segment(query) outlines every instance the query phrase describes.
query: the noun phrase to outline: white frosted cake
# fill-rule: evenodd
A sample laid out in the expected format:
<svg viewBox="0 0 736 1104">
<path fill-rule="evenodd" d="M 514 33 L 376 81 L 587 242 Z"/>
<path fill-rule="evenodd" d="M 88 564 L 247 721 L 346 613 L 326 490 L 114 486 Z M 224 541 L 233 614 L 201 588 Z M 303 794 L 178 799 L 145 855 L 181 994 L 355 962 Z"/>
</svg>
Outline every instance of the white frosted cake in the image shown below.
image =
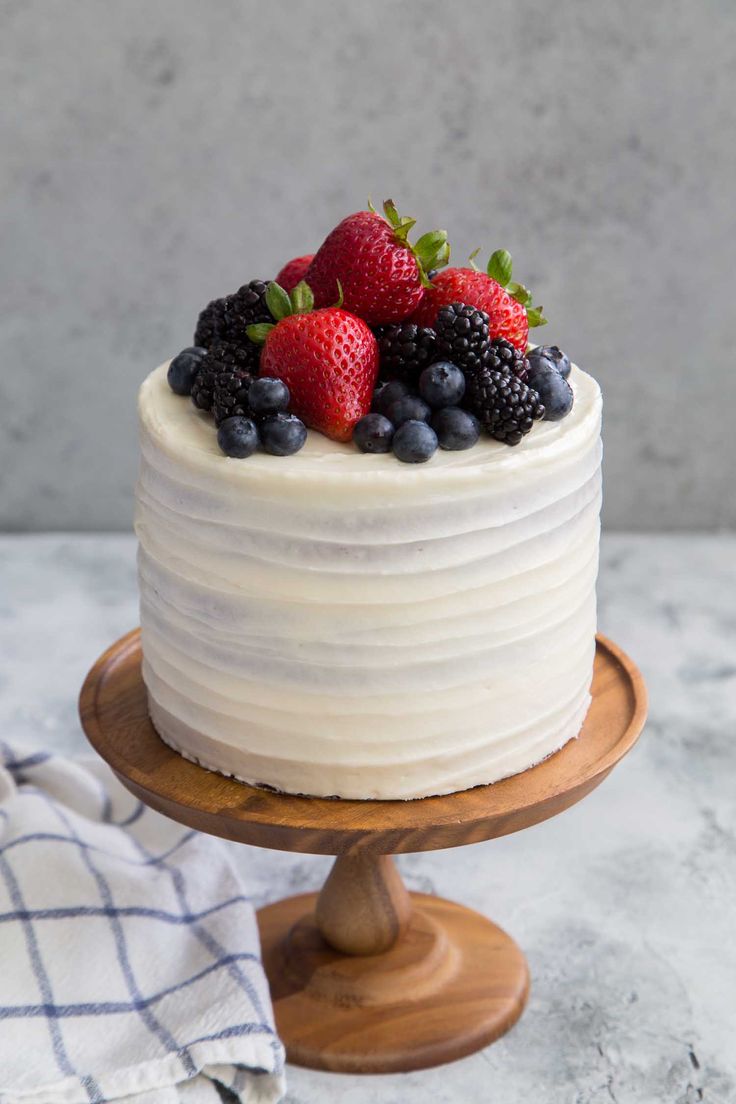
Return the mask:
<svg viewBox="0 0 736 1104">
<path fill-rule="evenodd" d="M 492 252 L 486 268 L 450 266 L 446 231 L 429 231 L 411 245 L 413 223 L 387 199 L 380 214 L 372 208 L 346 216 L 327 236 L 316 253 L 296 256 L 271 280 L 252 280 L 199 314 L 193 344 L 146 378 L 138 396 L 142 464 L 136 493 L 143 664 L 151 721 L 163 740 L 181 755 L 240 781 L 294 794 L 352 799 L 416 799 L 488 784 L 532 767 L 578 735 L 589 705 L 594 656 L 601 483 L 601 390 L 555 345 L 530 346 L 529 330 L 547 321 L 526 287 L 512 279 L 512 259 L 505 249 Z"/>
<path fill-rule="evenodd" d="M 400 464 L 391 453 L 365 454 L 310 429 L 303 449 L 291 456 L 257 453 L 242 461 L 222 454 L 209 417 L 168 387 L 166 364 L 145 379 L 139 398 L 142 458 L 137 497 L 143 664 L 152 721 L 163 740 L 187 758 L 240 780 L 293 793 L 351 798 L 417 799 L 493 782 L 540 762 L 578 734 L 588 707 L 594 653 L 600 505 L 601 393 L 593 378 L 573 366 L 569 379 L 575 399 L 571 412 L 560 421 L 540 421 L 516 448 L 486 436 L 465 451 L 437 451 L 428 464 Z"/>
</svg>

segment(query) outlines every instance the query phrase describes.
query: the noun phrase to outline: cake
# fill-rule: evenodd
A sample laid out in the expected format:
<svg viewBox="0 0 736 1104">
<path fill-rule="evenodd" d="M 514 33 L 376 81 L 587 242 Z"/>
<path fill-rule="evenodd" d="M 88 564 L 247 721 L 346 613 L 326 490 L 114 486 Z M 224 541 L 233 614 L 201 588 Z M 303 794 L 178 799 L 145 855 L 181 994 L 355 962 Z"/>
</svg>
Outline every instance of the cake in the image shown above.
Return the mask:
<svg viewBox="0 0 736 1104">
<path fill-rule="evenodd" d="M 595 643 L 600 494 L 600 391 L 596 382 L 551 345 L 530 351 L 513 309 L 511 330 L 465 290 L 466 344 L 448 339 L 420 355 L 430 327 L 420 315 L 431 295 L 415 251 L 420 291 L 411 322 L 360 318 L 349 285 L 342 306 L 311 310 L 310 265 L 320 286 L 319 258 L 306 257 L 291 288 L 263 283 L 248 313 L 241 301 L 207 309 L 199 323 L 199 344 L 148 375 L 139 394 L 141 464 L 136 496 L 143 663 L 151 720 L 162 739 L 183 756 L 241 781 L 290 793 L 358 799 L 414 799 L 491 783 L 535 765 L 578 735 L 589 705 Z M 323 416 L 315 406 L 314 366 L 303 329 L 323 327 L 315 356 L 325 356 L 333 324 L 343 336 L 323 379 L 335 382 L 344 367 L 354 391 L 335 385 L 339 401 Z M 407 459 L 378 432 L 398 400 L 420 415 L 423 394 L 433 401 L 425 417 L 410 417 L 386 431 L 395 439 L 408 424 Z M 465 395 L 445 408 L 468 412 L 439 417 L 442 400 L 457 382 L 448 349 L 460 368 Z M 496 254 L 486 278 L 508 296 L 510 280 Z M 389 363 L 395 395 L 389 405 L 374 388 Z M 396 352 L 400 326 L 409 328 L 403 379 Z M 465 416 L 475 424 L 473 447 L 456 437 Z M 527 422 L 509 420 L 508 402 L 526 404 Z M 414 456 L 430 437 L 435 441 L 429 456 Z M 335 422 L 347 409 L 350 434 Z M 255 317 L 266 302 L 272 322 Z M 221 403 L 218 431 L 210 411 Z M 290 321 L 301 342 L 288 342 Z"/>
</svg>

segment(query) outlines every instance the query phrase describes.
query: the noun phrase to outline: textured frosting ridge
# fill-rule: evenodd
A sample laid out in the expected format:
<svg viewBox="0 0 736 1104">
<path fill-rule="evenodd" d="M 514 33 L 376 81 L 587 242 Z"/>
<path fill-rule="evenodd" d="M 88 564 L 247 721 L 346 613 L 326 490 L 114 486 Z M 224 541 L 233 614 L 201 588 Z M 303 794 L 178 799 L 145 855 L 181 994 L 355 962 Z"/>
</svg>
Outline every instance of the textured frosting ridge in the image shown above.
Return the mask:
<svg viewBox="0 0 736 1104">
<path fill-rule="evenodd" d="M 593 378 L 573 367 L 574 410 L 563 422 L 542 422 L 514 449 L 486 438 L 467 452 L 439 452 L 427 466 L 400 465 L 391 455 L 365 455 L 311 431 L 303 451 L 285 459 L 260 453 L 242 462 L 220 454 L 210 420 L 168 389 L 165 364 L 150 375 L 140 390 L 141 463 L 136 508 L 144 672 L 153 722 L 164 739 L 184 755 L 226 774 L 291 792 L 359 798 L 416 798 L 494 781 L 538 763 L 578 733 L 588 706 L 594 649 L 600 501 L 600 391 Z"/>
</svg>

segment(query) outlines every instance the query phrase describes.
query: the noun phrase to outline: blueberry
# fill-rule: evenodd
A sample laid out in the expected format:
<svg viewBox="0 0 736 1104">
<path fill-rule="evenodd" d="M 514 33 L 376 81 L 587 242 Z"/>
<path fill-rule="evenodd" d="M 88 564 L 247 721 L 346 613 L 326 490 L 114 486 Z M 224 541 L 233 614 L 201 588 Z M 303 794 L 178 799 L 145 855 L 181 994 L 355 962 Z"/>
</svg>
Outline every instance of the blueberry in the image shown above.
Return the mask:
<svg viewBox="0 0 736 1104">
<path fill-rule="evenodd" d="M 409 419 L 402 424 L 394 433 L 392 445 L 394 454 L 398 460 L 407 463 L 422 463 L 428 461 L 434 454 L 438 446 L 438 441 L 436 433 L 424 420 Z"/>
<path fill-rule="evenodd" d="M 413 395 L 407 395 L 391 403 L 385 413 L 396 429 L 408 420 L 428 421 L 431 413 L 430 407 L 421 397 Z"/>
<path fill-rule="evenodd" d="M 573 407 L 573 392 L 570 386 L 557 369 L 553 367 L 547 362 L 541 361 L 538 368 L 533 362 L 527 385 L 537 392 L 545 408 L 544 420 L 556 421 L 565 417 Z"/>
<path fill-rule="evenodd" d="M 251 384 L 248 394 L 248 404 L 252 414 L 261 417 L 286 411 L 290 400 L 290 394 L 287 386 L 279 379 L 271 377 L 260 377 Z"/>
<path fill-rule="evenodd" d="M 394 431 L 394 426 L 384 415 L 374 412 L 366 415 L 356 423 L 353 433 L 353 439 L 358 448 L 365 453 L 385 453 L 391 451 L 391 443 Z"/>
<path fill-rule="evenodd" d="M 278 413 L 269 416 L 264 419 L 260 426 L 261 439 L 264 450 L 272 455 L 283 456 L 291 455 L 302 449 L 307 437 L 307 431 L 303 422 L 293 414 Z"/>
<path fill-rule="evenodd" d="M 176 394 L 186 396 L 190 395 L 194 381 L 203 359 L 207 354 L 207 349 L 197 346 L 183 349 L 170 363 L 167 374 L 167 380 L 170 387 Z"/>
<path fill-rule="evenodd" d="M 419 392 L 422 398 L 433 408 L 439 408 L 452 406 L 460 402 L 465 391 L 465 378 L 461 370 L 455 365 L 448 361 L 438 361 L 424 369 L 419 378 Z"/>
<path fill-rule="evenodd" d="M 532 372 L 547 363 L 554 367 L 565 379 L 569 376 L 571 369 L 570 357 L 555 345 L 551 346 L 540 346 L 530 351 L 527 355 Z"/>
<path fill-rule="evenodd" d="M 392 380 L 385 384 L 381 388 L 374 397 L 373 407 L 374 411 L 383 414 L 387 416 L 389 406 L 395 401 L 408 395 L 409 389 L 406 384 L 398 380 Z"/>
<path fill-rule="evenodd" d="M 252 419 L 241 416 L 234 416 L 224 420 L 220 425 L 217 431 L 217 439 L 219 447 L 225 455 L 235 458 L 245 458 L 251 456 L 257 449 L 259 442 L 258 430 L 255 423 Z"/>
<path fill-rule="evenodd" d="M 458 407 L 450 406 L 435 412 L 431 420 L 431 424 L 437 435 L 439 447 L 445 450 L 457 451 L 471 448 L 477 443 L 480 433 L 480 427 L 477 418 L 472 414 Z"/>
</svg>

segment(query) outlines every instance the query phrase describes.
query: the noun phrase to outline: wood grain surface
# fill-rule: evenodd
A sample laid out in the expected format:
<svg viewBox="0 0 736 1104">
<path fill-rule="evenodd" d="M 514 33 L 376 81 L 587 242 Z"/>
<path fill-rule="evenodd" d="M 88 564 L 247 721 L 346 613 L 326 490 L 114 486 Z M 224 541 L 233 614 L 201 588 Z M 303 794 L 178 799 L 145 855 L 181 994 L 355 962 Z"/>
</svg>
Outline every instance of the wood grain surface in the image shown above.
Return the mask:
<svg viewBox="0 0 736 1104">
<path fill-rule="evenodd" d="M 315 918 L 321 934 L 332 947 L 346 954 L 357 955 L 374 955 L 390 949 L 405 932 L 409 925 L 411 914 L 410 898 L 391 856 L 360 852 L 338 856 L 318 897 L 315 909 Z"/>
<path fill-rule="evenodd" d="M 136 629 L 109 648 L 91 669 L 80 694 L 80 716 L 89 741 L 129 789 L 149 805 L 176 820 L 207 833 L 268 848 L 337 855 L 363 850 L 387 854 L 454 847 L 514 832 L 544 820 L 573 805 L 600 783 L 637 740 L 645 721 L 647 702 L 644 681 L 632 661 L 612 642 L 598 636 L 591 706 L 579 736 L 538 766 L 500 782 L 445 796 L 409 801 L 360 801 L 297 797 L 256 788 L 209 771 L 181 757 L 161 741 L 149 721 L 145 687 L 142 680 L 139 633 Z"/>
<path fill-rule="evenodd" d="M 493 1042 L 516 1022 L 526 1004 L 529 982 L 526 960 L 513 939 L 481 914 L 443 899 L 412 893 L 412 919 L 406 932 L 389 951 L 369 956 L 346 956 L 330 948 L 320 935 L 315 918 L 316 895 L 309 894 L 280 901 L 263 909 L 258 914 L 264 964 L 270 983 L 277 1029 L 286 1046 L 288 1061 L 311 1068 L 352 1073 L 381 1073 L 426 1068 L 463 1057 Z"/>
</svg>

